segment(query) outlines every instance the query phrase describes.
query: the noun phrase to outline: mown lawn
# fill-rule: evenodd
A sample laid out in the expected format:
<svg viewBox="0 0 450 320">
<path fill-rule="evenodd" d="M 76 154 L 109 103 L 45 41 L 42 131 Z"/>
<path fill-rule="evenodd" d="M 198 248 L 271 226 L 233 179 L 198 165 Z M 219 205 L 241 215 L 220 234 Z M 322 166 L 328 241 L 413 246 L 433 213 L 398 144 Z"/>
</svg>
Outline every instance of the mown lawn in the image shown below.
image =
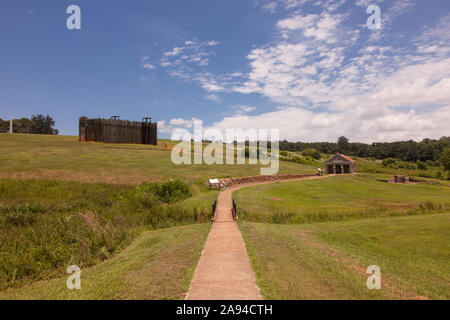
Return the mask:
<svg viewBox="0 0 450 320">
<path fill-rule="evenodd" d="M 244 221 L 239 224 L 252 261 L 258 283 L 264 297 L 270 299 L 450 299 L 450 272 L 448 265 L 450 258 L 450 214 L 443 214 L 365 219 L 342 222 L 333 222 L 297 225 L 288 225 L 257 223 Z M 367 277 L 366 268 L 371 265 L 378 265 L 381 269 L 381 290 L 369 290 L 366 285 Z"/>
<path fill-rule="evenodd" d="M 377 216 L 406 215 L 448 211 L 450 207 L 450 188 L 446 186 L 434 185 L 424 183 L 404 185 L 394 184 L 378 181 L 382 177 L 372 174 L 361 174 L 357 175 L 340 175 L 321 179 L 286 182 L 248 187 L 235 192 L 233 196 L 237 204 L 239 217 L 248 221 L 282 223 L 304 223 L 324 221 L 338 221 L 342 220 Z"/>
<path fill-rule="evenodd" d="M 69 290 L 65 284 L 69 275 L 51 280 L 37 282 L 20 288 L 12 288 L 0 291 L 0 299 L 138 299 L 183 299 L 189 288 L 190 282 L 211 225 L 207 223 L 161 229 L 144 232 L 129 246 L 116 256 L 91 268 L 81 268 L 81 290 Z"/>
</svg>

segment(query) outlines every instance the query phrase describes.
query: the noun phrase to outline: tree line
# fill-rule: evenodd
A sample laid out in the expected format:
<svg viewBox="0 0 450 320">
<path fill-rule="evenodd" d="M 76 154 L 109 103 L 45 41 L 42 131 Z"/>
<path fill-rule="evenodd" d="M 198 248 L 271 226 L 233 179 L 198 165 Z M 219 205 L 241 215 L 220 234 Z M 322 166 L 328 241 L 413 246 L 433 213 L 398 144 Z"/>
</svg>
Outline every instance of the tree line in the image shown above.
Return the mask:
<svg viewBox="0 0 450 320">
<path fill-rule="evenodd" d="M 302 142 L 289 142 L 286 140 L 280 142 L 279 146 L 280 150 L 295 152 L 299 151 L 301 152 L 306 149 L 314 149 L 322 153 L 330 154 L 341 153 L 351 156 L 356 156 L 360 157 L 381 159 L 394 158 L 404 161 L 409 161 L 413 162 L 420 161 L 439 161 L 447 148 L 450 148 L 450 136 L 444 136 L 439 139 L 430 139 L 426 138 L 419 142 L 411 140 L 407 141 L 387 142 L 377 142 L 370 144 L 351 142 L 345 137 L 339 137 L 336 143 L 328 142 L 314 142 L 310 143 Z"/>
<path fill-rule="evenodd" d="M 45 116 L 41 114 L 36 114 L 38 115 L 34 115 L 30 118 L 13 119 L 13 133 L 20 133 L 43 134 L 49 134 L 56 135 L 60 132 L 54 128 L 55 122 L 49 114 Z M 2 120 L 0 117 L 0 132 L 9 132 L 9 127 L 10 125 L 9 120 Z"/>
</svg>

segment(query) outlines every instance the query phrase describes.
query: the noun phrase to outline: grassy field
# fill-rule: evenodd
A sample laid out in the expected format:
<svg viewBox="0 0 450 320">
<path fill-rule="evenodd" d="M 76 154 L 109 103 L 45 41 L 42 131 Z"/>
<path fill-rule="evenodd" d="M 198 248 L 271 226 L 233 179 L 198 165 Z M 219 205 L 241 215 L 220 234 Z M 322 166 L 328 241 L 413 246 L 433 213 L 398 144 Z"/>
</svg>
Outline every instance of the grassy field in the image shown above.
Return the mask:
<svg viewBox="0 0 450 320">
<path fill-rule="evenodd" d="M 19 286 L 41 279 L 53 277 L 61 274 L 62 266 L 72 263 L 83 267 L 90 266 L 109 258 L 130 243 L 135 236 L 146 230 L 208 221 L 211 213 L 211 205 L 219 192 L 209 190 L 205 184 L 208 178 L 216 177 L 258 175 L 260 166 L 240 165 L 176 165 L 171 162 L 170 154 L 175 142 L 160 139 L 158 146 L 125 144 L 80 143 L 76 137 L 65 136 L 14 134 L 0 134 L 0 244 L 0 288 Z M 192 196 L 172 204 L 157 200 L 152 192 L 140 192 L 140 184 L 179 179 L 188 184 Z M 312 172 L 316 169 L 309 166 L 283 162 L 280 173 Z"/>
<path fill-rule="evenodd" d="M 158 146 L 91 143 L 79 143 L 76 137 L 64 136 L 13 134 L 0 134 L 0 291 L 0 299 L 33 298 L 56 299 L 181 299 L 185 293 L 210 226 L 211 205 L 219 192 L 207 189 L 205 182 L 210 178 L 259 175 L 261 167 L 252 165 L 174 165 L 170 158 L 173 141 L 158 140 Z M 257 273 L 258 280 L 266 298 L 416 298 L 422 295 L 431 298 L 448 298 L 448 276 L 442 266 L 448 259 L 448 242 L 450 194 L 448 181 L 424 178 L 424 183 L 412 185 L 395 185 L 377 181 L 389 178 L 398 171 L 388 171 L 377 162 L 359 159 L 359 170 L 369 173 L 249 187 L 235 192 L 243 232 Z M 388 290 L 370 291 L 359 283 L 367 276 L 360 270 L 368 264 L 380 264 Z M 300 158 L 296 162 L 280 161 L 280 174 L 297 173 L 314 173 L 324 163 Z M 65 270 L 72 263 L 82 267 L 82 291 L 69 291 L 65 285 Z M 411 272 L 400 272 L 405 262 Z M 424 275 L 426 267 L 435 270 Z M 364 242 L 365 235 L 372 238 Z"/>
<path fill-rule="evenodd" d="M 208 165 L 204 164 L 196 165 L 174 165 L 171 160 L 171 148 L 173 142 L 163 140 L 158 142 L 158 146 L 129 144 L 109 144 L 89 142 L 80 143 L 77 137 L 69 136 L 36 135 L 20 134 L 12 135 L 6 134 L 0 134 L 0 178 L 43 178 L 87 182 L 97 182 L 127 184 L 138 184 L 144 182 L 166 180 L 172 178 L 179 178 L 199 188 L 210 178 L 232 177 L 239 176 L 260 175 L 260 165 Z M 315 173 L 317 168 L 313 165 L 304 165 L 281 161 L 279 174 L 296 173 Z"/>
<path fill-rule="evenodd" d="M 37 282 L 18 288 L 13 288 L 0 291 L 0 299 L 138 299 L 183 299 L 188 289 L 205 240 L 210 228 L 210 224 L 194 224 L 194 225 L 175 227 L 144 232 L 129 246 L 117 255 L 91 268 L 81 269 L 81 290 L 68 290 L 66 284 L 68 275 L 56 279 Z"/>
<path fill-rule="evenodd" d="M 450 272 L 447 265 L 450 260 L 450 214 L 437 214 L 416 216 L 364 219 L 353 221 L 292 225 L 241 222 L 239 227 L 242 231 L 263 296 L 268 299 L 450 299 Z M 367 275 L 366 268 L 370 265 L 378 265 L 381 269 L 381 290 L 369 290 L 366 286 Z"/>
<path fill-rule="evenodd" d="M 450 187 L 423 183 L 406 185 L 394 184 L 378 181 L 385 176 L 369 174 L 360 174 L 358 175 L 344 175 L 329 177 L 324 179 L 287 182 L 254 186 L 236 191 L 233 196 L 237 203 L 239 217 L 249 221 L 279 223 L 305 223 L 325 221 L 338 221 L 342 220 L 378 216 L 407 215 L 448 211 L 450 207 Z"/>
</svg>

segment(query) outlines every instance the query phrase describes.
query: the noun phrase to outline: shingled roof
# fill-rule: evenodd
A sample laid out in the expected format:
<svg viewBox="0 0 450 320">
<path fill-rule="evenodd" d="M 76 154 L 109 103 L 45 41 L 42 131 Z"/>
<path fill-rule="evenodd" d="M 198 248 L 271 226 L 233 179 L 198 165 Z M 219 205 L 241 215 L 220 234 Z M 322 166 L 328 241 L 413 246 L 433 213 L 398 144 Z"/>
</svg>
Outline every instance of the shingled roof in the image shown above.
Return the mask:
<svg viewBox="0 0 450 320">
<path fill-rule="evenodd" d="M 343 154 L 339 154 L 338 152 L 338 155 L 351 162 L 355 162 L 356 161 L 351 158 Z"/>
<path fill-rule="evenodd" d="M 352 163 L 356 163 L 354 162 L 356 161 L 351 158 L 343 154 L 336 153 L 336 155 L 330 158 L 327 162 L 331 161 L 336 157 L 338 156 Z"/>
</svg>

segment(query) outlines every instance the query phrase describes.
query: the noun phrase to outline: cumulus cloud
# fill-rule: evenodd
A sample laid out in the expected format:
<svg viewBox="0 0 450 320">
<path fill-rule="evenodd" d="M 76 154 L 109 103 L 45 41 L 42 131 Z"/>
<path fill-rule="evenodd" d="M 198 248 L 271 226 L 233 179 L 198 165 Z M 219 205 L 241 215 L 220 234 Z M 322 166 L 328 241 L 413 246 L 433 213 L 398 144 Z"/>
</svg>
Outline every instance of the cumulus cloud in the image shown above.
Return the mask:
<svg viewBox="0 0 450 320">
<path fill-rule="evenodd" d="M 170 134 L 174 132 L 176 130 L 191 130 L 192 132 L 193 125 L 195 121 L 201 121 L 200 119 L 193 117 L 190 119 L 178 118 L 174 118 L 170 120 L 167 122 L 163 120 L 157 122 L 158 126 L 158 131 L 162 133 L 166 133 Z"/>
<path fill-rule="evenodd" d="M 450 22 L 450 14 L 443 18 L 434 26 L 427 28 L 411 42 L 402 47 L 381 46 L 370 39 L 358 49 L 355 43 L 360 30 L 349 29 L 348 25 L 342 25 L 346 18 L 346 14 L 330 14 L 327 10 L 319 14 L 307 14 L 297 13 L 279 21 L 276 25 L 281 35 L 281 40 L 253 49 L 248 55 L 250 71 L 245 82 L 233 87 L 233 91 L 245 94 L 258 93 L 284 107 L 277 111 L 251 116 L 241 114 L 225 118 L 213 125 L 218 128 L 233 127 L 281 127 L 281 137 L 296 140 L 334 140 L 342 134 L 360 141 L 368 142 L 376 140 L 420 139 L 424 137 L 439 137 L 450 133 L 448 128 L 450 92 Z M 410 1 L 399 1 L 391 9 L 387 20 L 412 7 Z M 325 111 L 317 112 L 318 108 Z"/>
<path fill-rule="evenodd" d="M 449 135 L 450 104 L 450 14 L 444 17 L 434 25 L 423 27 L 419 35 L 411 35 L 403 41 L 379 41 L 394 23 L 398 16 L 415 8 L 410 0 L 400 0 L 387 9 L 382 30 L 368 34 L 365 41 L 361 33 L 370 31 L 347 21 L 349 12 L 335 12 L 346 1 L 321 1 L 323 8 L 322 12 L 308 14 L 299 9 L 274 24 L 278 33 L 268 44 L 255 47 L 247 54 L 249 72 L 239 72 L 216 75 L 206 71 L 191 74 L 187 68 L 178 67 L 173 70 L 179 78 L 197 82 L 206 92 L 235 92 L 243 94 L 259 94 L 279 106 L 275 111 L 259 114 L 247 114 L 257 110 L 254 106 L 240 105 L 232 107 L 234 115 L 216 122 L 210 126 L 222 130 L 233 128 L 280 128 L 281 139 L 312 141 L 334 141 L 339 135 L 345 135 L 355 141 L 367 142 L 406 139 L 418 139 Z M 272 8 L 299 8 L 305 4 L 315 5 L 312 1 L 281 0 Z M 364 7 L 367 1 L 359 0 L 356 4 Z"/>
<path fill-rule="evenodd" d="M 335 113 L 329 112 L 315 112 L 300 108 L 290 107 L 253 116 L 240 114 L 222 119 L 208 127 L 224 132 L 228 129 L 279 129 L 281 139 L 310 142 L 319 141 L 336 141 L 337 137 L 344 135 L 354 141 L 365 142 L 407 140 L 411 139 L 420 140 L 426 137 L 438 137 L 443 136 L 450 120 L 450 105 L 424 114 L 418 114 L 413 110 L 406 112 L 386 109 L 380 110 L 375 114 L 365 117 L 366 113 L 364 109 L 344 111 Z"/>
</svg>

